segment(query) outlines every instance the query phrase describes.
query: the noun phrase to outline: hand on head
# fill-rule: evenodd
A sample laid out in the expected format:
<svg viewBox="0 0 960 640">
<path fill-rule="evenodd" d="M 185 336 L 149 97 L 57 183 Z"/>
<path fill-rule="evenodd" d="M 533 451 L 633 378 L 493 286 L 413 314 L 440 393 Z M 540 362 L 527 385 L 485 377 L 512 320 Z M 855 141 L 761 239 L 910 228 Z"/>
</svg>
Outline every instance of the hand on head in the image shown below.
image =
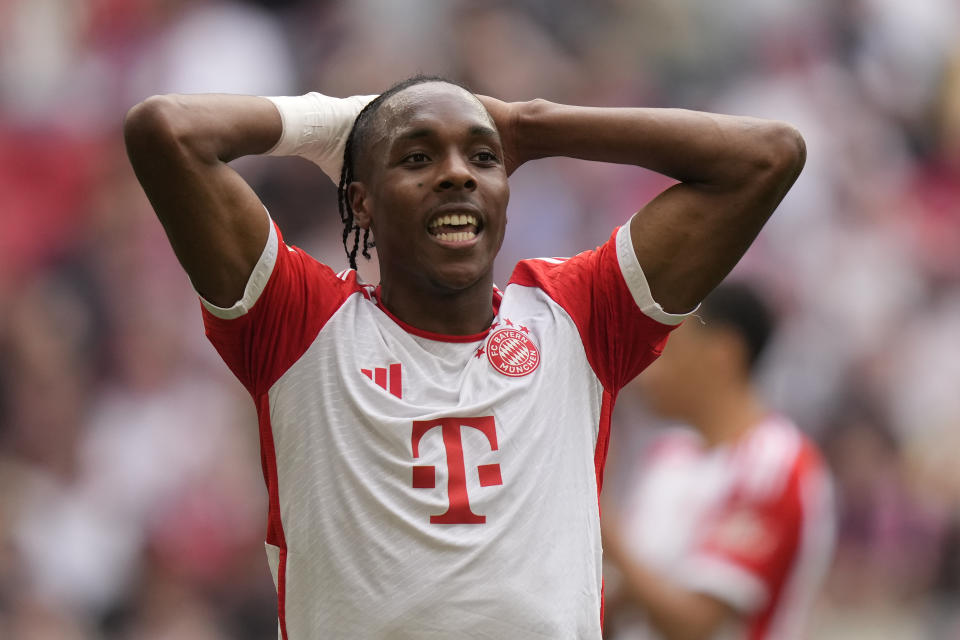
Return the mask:
<svg viewBox="0 0 960 640">
<path fill-rule="evenodd" d="M 511 174 L 525 161 L 520 151 L 520 142 L 517 132 L 517 124 L 518 114 L 517 103 L 510 103 L 488 96 L 475 94 L 493 119 L 501 138 L 504 155 L 504 161 L 507 174 Z"/>
</svg>

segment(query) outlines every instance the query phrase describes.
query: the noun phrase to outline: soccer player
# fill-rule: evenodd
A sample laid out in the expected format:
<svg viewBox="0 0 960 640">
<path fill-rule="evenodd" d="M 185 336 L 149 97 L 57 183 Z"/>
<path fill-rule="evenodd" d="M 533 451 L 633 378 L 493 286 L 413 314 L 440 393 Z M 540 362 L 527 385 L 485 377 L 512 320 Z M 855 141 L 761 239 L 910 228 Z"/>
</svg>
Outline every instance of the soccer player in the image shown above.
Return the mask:
<svg viewBox="0 0 960 640">
<path fill-rule="evenodd" d="M 130 110 L 124 126 L 132 165 L 201 301 L 207 336 L 256 402 L 269 503 L 266 548 L 279 599 L 279 632 L 283 638 L 599 638 L 601 633 L 601 546 L 598 500 L 613 402 L 618 390 L 658 356 L 669 333 L 733 267 L 798 175 L 806 155 L 800 134 L 783 123 L 676 110 L 563 106 L 541 100 L 513 103 L 477 96 L 450 82 L 418 76 L 370 98 L 191 95 L 152 97 Z M 640 165 L 678 179 L 598 248 L 569 258 L 521 261 L 503 291 L 492 284 L 492 265 L 505 231 L 509 173 L 525 162 L 550 155 Z M 253 191 L 226 163 L 240 155 L 268 153 L 304 155 L 339 180 L 345 244 L 351 265 L 375 238 L 382 280 L 378 286 L 363 284 L 353 268 L 337 272 L 286 242 Z"/>
<path fill-rule="evenodd" d="M 693 431 L 670 431 L 657 438 L 635 467 L 637 478 L 617 517 L 609 506 L 604 512 L 604 551 L 620 572 L 617 601 L 636 607 L 642 616 L 628 615 L 629 606 L 616 606 L 618 623 L 611 637 L 619 640 L 709 638 L 738 638 L 784 640 L 805 637 L 805 620 L 830 562 L 835 528 L 831 483 L 817 447 L 786 418 L 766 410 L 750 378 L 773 328 L 772 315 L 753 289 L 744 283 L 721 284 L 703 301 L 696 317 L 675 331 L 662 358 L 638 380 L 652 408 L 663 416 L 692 425 Z"/>
</svg>

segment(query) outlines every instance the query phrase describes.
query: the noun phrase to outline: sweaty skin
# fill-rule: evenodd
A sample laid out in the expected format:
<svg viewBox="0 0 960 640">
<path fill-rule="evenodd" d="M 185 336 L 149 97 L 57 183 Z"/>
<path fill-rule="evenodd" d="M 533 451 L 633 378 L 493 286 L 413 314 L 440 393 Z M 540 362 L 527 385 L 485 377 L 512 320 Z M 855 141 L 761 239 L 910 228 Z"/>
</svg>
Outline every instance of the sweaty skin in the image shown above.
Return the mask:
<svg viewBox="0 0 960 640">
<path fill-rule="evenodd" d="M 382 120 L 362 152 L 357 171 L 361 179 L 348 186 L 348 195 L 359 226 L 373 230 L 380 260 L 382 303 L 400 319 L 416 327 L 440 333 L 471 334 L 484 330 L 492 320 L 493 261 L 503 241 L 509 192 L 500 139 L 492 119 L 475 96 L 454 85 L 433 82 L 414 86 L 390 98 L 380 109 Z M 465 215 L 478 222 L 461 228 L 476 235 L 468 240 L 444 241 L 430 224 L 448 215 Z"/>
</svg>

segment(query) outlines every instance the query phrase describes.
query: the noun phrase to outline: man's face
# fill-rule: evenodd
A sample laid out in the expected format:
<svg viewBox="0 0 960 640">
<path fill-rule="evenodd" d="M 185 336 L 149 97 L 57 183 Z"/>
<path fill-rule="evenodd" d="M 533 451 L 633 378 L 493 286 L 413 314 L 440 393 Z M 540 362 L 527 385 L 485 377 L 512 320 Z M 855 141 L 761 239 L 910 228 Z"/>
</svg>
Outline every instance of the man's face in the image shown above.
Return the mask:
<svg viewBox="0 0 960 640">
<path fill-rule="evenodd" d="M 488 113 L 472 95 L 457 86 L 432 81 L 405 89 L 382 105 L 357 172 L 358 180 L 349 187 L 348 196 L 360 227 L 373 229 L 384 284 L 403 280 L 417 288 L 449 293 L 491 280 L 493 262 L 503 240 L 509 191 L 499 135 Z"/>
</svg>

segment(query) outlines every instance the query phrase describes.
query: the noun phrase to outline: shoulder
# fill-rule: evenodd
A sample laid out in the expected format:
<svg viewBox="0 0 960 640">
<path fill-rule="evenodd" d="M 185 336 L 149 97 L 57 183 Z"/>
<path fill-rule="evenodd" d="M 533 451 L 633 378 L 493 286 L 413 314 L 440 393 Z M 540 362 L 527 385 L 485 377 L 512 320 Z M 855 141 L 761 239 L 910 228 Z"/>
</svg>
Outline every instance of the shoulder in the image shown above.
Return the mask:
<svg viewBox="0 0 960 640">
<path fill-rule="evenodd" d="M 572 257 L 535 258 L 521 261 L 517 264 L 509 283 L 541 288 L 562 306 L 586 299 L 598 298 L 608 301 L 623 311 L 634 311 L 658 324 L 670 327 L 677 325 L 690 314 L 669 314 L 654 300 L 647 280 L 637 258 L 630 236 L 629 223 L 613 230 L 607 241 L 594 249 L 584 251 Z"/>
<path fill-rule="evenodd" d="M 518 262 L 510 279 L 510 283 L 526 286 L 548 286 L 556 282 L 578 277 L 586 277 L 597 272 L 604 266 L 619 266 L 616 262 L 616 240 L 620 227 L 617 227 L 606 242 L 593 249 L 582 251 L 574 256 L 564 257 L 539 257 L 522 260 Z M 609 265 L 604 265 L 604 258 L 608 258 Z"/>
<path fill-rule="evenodd" d="M 812 476 L 825 476 L 826 468 L 817 446 L 789 418 L 773 414 L 758 424 L 734 450 L 732 462 L 736 465 L 738 491 L 758 501 L 775 500 L 786 492 L 798 488 L 802 481 Z"/>
<path fill-rule="evenodd" d="M 313 306 L 319 302 L 330 312 L 352 294 L 365 289 L 354 269 L 347 269 L 337 272 L 315 258 L 302 248 L 286 243 L 278 226 L 271 220 L 270 232 L 261 256 L 249 278 L 242 298 L 229 308 L 219 308 L 202 299 L 205 315 L 223 320 L 230 320 L 250 315 L 255 310 L 262 312 L 266 307 L 278 308 L 290 306 Z"/>
</svg>

